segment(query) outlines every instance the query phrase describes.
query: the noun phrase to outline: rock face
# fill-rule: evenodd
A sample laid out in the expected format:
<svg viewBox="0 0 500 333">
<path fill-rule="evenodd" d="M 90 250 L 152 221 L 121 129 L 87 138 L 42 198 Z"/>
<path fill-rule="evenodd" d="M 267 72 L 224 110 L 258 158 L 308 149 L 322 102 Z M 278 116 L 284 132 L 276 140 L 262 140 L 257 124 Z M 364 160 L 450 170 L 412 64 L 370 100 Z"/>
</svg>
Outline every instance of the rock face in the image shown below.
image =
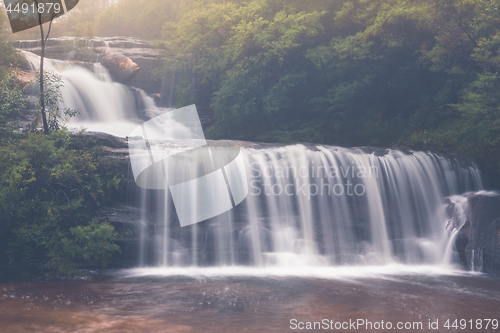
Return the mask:
<svg viewBox="0 0 500 333">
<path fill-rule="evenodd" d="M 126 84 L 135 76 L 140 69 L 140 67 L 131 59 L 118 52 L 113 52 L 105 55 L 100 61 L 103 66 L 106 67 L 115 81 L 120 82 Z"/>
<path fill-rule="evenodd" d="M 161 93 L 162 84 L 161 79 L 161 75 L 156 75 L 160 70 L 162 64 L 161 60 L 154 57 L 143 55 L 137 54 L 135 55 L 129 55 L 129 56 L 141 69 L 132 79 L 129 83 L 129 85 L 139 88 L 145 91 L 146 93 L 151 94 Z"/>
<path fill-rule="evenodd" d="M 22 82 L 24 83 L 28 83 L 32 82 L 35 78 L 35 74 L 33 73 L 32 72 L 19 70 L 16 74 L 18 79 Z"/>
<path fill-rule="evenodd" d="M 468 261 L 480 264 L 485 272 L 500 272 L 500 195 L 474 195 L 469 198 L 470 219 L 469 242 L 468 249 Z"/>
<path fill-rule="evenodd" d="M 466 221 L 456 238 L 455 244 L 462 263 L 472 269 L 489 273 L 500 273 L 500 194 L 482 191 L 482 192 L 467 194 L 467 205 L 464 213 Z"/>
<path fill-rule="evenodd" d="M 138 221 L 140 221 L 140 209 L 130 206 L 122 205 L 117 207 L 107 207 L 100 210 L 101 218 L 110 222 L 121 236 L 116 241 L 117 245 L 119 245 L 121 250 L 121 254 L 115 254 L 111 261 L 109 267 L 114 268 L 128 268 L 137 267 L 139 260 L 138 256 L 139 252 Z"/>
<path fill-rule="evenodd" d="M 97 144 L 101 146 L 106 148 L 121 149 L 128 148 L 128 143 L 126 139 L 101 132 L 86 131 L 81 134 L 78 134 L 78 136 L 95 140 Z"/>
<path fill-rule="evenodd" d="M 48 39 L 46 46 L 46 57 L 59 60 L 73 61 L 78 60 L 76 64 L 80 65 L 81 62 L 99 62 L 110 53 L 119 53 L 124 56 L 130 58 L 140 69 L 126 84 L 143 90 L 148 94 L 158 94 L 162 93 L 162 80 L 161 75 L 157 75 L 163 63 L 163 59 L 159 58 L 157 50 L 153 49 L 150 42 L 128 37 L 119 37 L 99 38 L 83 39 L 65 37 L 61 38 L 54 38 Z M 14 47 L 40 55 L 41 49 L 39 40 L 13 41 Z"/>
<path fill-rule="evenodd" d="M 118 233 L 117 244 L 121 248 L 121 253 L 115 253 L 111 259 L 108 267 L 113 268 L 128 268 L 137 267 L 139 260 L 138 256 L 139 252 L 139 242 L 138 229 L 140 225 L 138 221 L 141 221 L 141 213 L 139 208 L 128 205 L 128 194 L 125 192 L 120 194 L 119 201 L 121 204 L 117 206 L 102 206 L 99 212 L 100 220 L 106 220 L 112 224 Z M 109 152 L 109 157 L 119 160 L 122 166 L 122 171 L 124 175 L 129 174 L 130 163 L 127 139 L 100 132 L 86 131 L 77 135 L 84 140 L 91 140 L 105 150 Z"/>
</svg>

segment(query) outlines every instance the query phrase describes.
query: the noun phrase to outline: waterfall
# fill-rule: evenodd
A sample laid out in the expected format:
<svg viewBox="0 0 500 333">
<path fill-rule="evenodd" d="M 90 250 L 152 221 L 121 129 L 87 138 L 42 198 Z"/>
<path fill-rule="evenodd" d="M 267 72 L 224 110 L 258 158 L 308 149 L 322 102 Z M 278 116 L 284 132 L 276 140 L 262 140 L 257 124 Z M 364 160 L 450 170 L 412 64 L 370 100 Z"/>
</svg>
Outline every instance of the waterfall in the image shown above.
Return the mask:
<svg viewBox="0 0 500 333">
<path fill-rule="evenodd" d="M 141 266 L 233 266 L 282 267 L 404 264 L 409 265 L 439 265 L 452 262 L 452 241 L 455 231 L 448 230 L 445 200 L 449 196 L 483 188 L 479 172 L 471 161 L 424 152 L 362 148 L 354 149 L 326 146 L 299 145 L 251 148 L 252 144 L 232 142 L 235 146 L 247 145 L 242 151 L 250 192 L 242 203 L 226 213 L 200 223 L 181 228 L 169 190 L 141 190 L 141 204 L 146 228 L 141 224 L 141 241 L 149 246 L 141 246 Z"/>
<path fill-rule="evenodd" d="M 61 92 L 63 103 L 62 107 L 79 111 L 79 116 L 70 119 L 67 125 L 71 128 L 84 128 L 90 131 L 99 131 L 123 137 L 127 135 L 139 124 L 149 118 L 168 110 L 157 108 L 152 98 L 146 95 L 142 90 L 130 87 L 120 83 L 113 82 L 107 69 L 99 63 L 92 64 L 92 71 L 72 62 L 44 58 L 45 72 L 54 72 L 62 77 L 63 85 Z M 40 57 L 32 52 L 21 51 L 30 64 L 33 73 L 39 70 Z M 30 94 L 35 95 L 39 94 L 38 86 L 33 84 Z"/>
<path fill-rule="evenodd" d="M 131 185 L 141 211 L 138 227 L 139 267 L 213 266 L 290 267 L 374 266 L 397 263 L 407 265 L 436 265 L 449 264 L 455 261 L 454 248 L 456 234 L 466 221 L 458 216 L 451 225 L 447 216 L 445 200 L 451 200 L 465 212 L 467 203 L 459 195 L 467 191 L 482 190 L 480 172 L 473 163 L 464 159 L 427 152 L 406 151 L 394 149 L 361 148 L 353 149 L 320 145 L 305 145 L 275 146 L 226 141 L 226 145 L 240 148 L 247 179 L 249 192 L 245 200 L 221 215 L 181 228 L 172 195 L 168 190 L 147 190 L 138 188 L 132 180 Z M 126 136 L 140 124 L 169 110 L 156 107 L 155 102 L 142 91 L 112 81 L 107 70 L 95 62 L 90 70 L 66 61 L 46 59 L 46 69 L 62 76 L 64 85 L 62 92 L 64 106 L 80 111 L 80 115 L 69 122 L 68 126 Z M 38 68 L 39 56 L 23 51 L 35 72 Z M 177 176 L 187 178 L 196 174 L 197 170 L 185 169 Z M 191 207 L 197 207 L 202 199 L 195 195 L 189 198 Z M 162 178 L 148 180 L 153 184 L 162 183 Z M 214 162 L 207 158 L 199 168 Z M 219 146 L 219 142 L 208 142 L 213 146 Z"/>
</svg>

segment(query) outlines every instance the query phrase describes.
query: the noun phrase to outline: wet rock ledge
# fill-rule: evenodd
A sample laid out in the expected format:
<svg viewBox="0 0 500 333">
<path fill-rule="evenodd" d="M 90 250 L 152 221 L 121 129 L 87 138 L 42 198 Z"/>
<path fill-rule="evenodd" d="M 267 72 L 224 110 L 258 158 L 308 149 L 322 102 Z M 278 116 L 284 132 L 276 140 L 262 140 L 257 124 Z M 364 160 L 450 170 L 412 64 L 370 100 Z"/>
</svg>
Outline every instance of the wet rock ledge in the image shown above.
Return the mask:
<svg viewBox="0 0 500 333">
<path fill-rule="evenodd" d="M 124 73 L 115 70 L 117 66 L 113 67 L 110 71 L 117 81 L 128 84 L 134 87 L 142 89 L 148 94 L 158 94 L 162 93 L 162 84 L 160 76 L 156 74 L 162 66 L 163 60 L 159 56 L 158 51 L 152 47 L 151 42 L 128 37 L 90 38 L 63 37 L 59 38 L 51 38 L 47 40 L 45 55 L 48 58 L 67 61 L 71 61 L 74 65 L 79 65 L 88 69 L 92 69 L 92 63 L 100 62 L 107 67 L 106 63 L 110 63 L 114 59 L 119 59 L 126 64 Z M 12 42 L 14 47 L 18 49 L 31 52 L 40 55 L 41 51 L 40 40 L 20 40 Z M 108 56 L 115 53 L 114 57 Z M 105 58 L 104 62 L 101 60 Z"/>
<path fill-rule="evenodd" d="M 466 220 L 457 237 L 455 245 L 458 251 L 461 262 L 467 267 L 473 270 L 482 271 L 488 273 L 500 274 L 500 194 L 492 192 L 483 192 L 466 194 L 468 203 L 465 213 Z"/>
</svg>

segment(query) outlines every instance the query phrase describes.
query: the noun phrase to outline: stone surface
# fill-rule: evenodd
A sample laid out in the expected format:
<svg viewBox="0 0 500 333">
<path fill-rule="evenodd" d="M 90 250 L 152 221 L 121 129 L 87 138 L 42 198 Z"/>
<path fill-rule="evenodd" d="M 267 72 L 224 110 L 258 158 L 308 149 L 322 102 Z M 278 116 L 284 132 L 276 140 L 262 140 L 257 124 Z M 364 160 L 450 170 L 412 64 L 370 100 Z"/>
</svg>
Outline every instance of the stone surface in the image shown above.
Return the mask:
<svg viewBox="0 0 500 333">
<path fill-rule="evenodd" d="M 16 72 L 16 75 L 19 80 L 24 83 L 28 83 L 32 82 L 35 78 L 35 74 L 33 73 L 32 72 L 19 70 L 19 71 Z"/>
<path fill-rule="evenodd" d="M 162 85 L 161 70 L 163 59 L 159 58 L 157 51 L 151 48 L 113 48 L 99 47 L 94 50 L 99 55 L 99 59 L 106 57 L 111 52 L 117 52 L 129 58 L 141 68 L 133 78 L 127 83 L 130 85 L 143 90 L 148 94 L 156 94 L 161 92 Z"/>
<path fill-rule="evenodd" d="M 119 53 L 129 58 L 141 68 L 127 84 L 143 90 L 148 94 L 158 94 L 162 92 L 162 79 L 159 73 L 164 60 L 160 58 L 157 50 L 153 49 L 150 42 L 128 37 L 115 37 L 84 39 L 79 39 L 68 37 L 61 38 L 52 38 L 47 40 L 46 51 L 46 57 L 59 60 L 80 60 L 77 53 L 70 46 L 77 43 L 85 44 L 89 52 L 94 54 L 95 61 L 99 61 L 110 53 Z M 41 51 L 39 40 L 23 40 L 12 42 L 14 47 L 40 55 Z"/>
<path fill-rule="evenodd" d="M 116 207 L 106 207 L 100 210 L 101 219 L 109 221 L 113 226 L 120 236 L 116 239 L 116 243 L 120 246 L 121 253 L 114 255 L 109 266 L 111 268 L 129 268 L 136 267 L 139 261 L 138 257 L 139 249 L 138 227 L 139 227 L 138 221 L 140 221 L 141 214 L 140 209 L 131 206 L 123 205 Z"/>
<path fill-rule="evenodd" d="M 461 262 L 466 266 L 474 270 L 478 270 L 489 273 L 500 273 L 500 194 L 482 191 L 482 192 L 466 194 L 468 203 L 465 213 L 466 221 L 457 236 L 455 243 Z M 452 211 L 454 207 L 449 207 Z"/>
<path fill-rule="evenodd" d="M 469 221 L 470 225 L 468 251 L 468 261 L 479 260 L 484 272 L 500 272 L 500 195 L 486 195 L 478 194 L 469 197 Z"/>
<path fill-rule="evenodd" d="M 100 61 L 103 66 L 107 68 L 114 80 L 122 83 L 126 84 L 136 75 L 140 68 L 131 58 L 127 57 L 122 54 L 117 52 L 113 52 L 105 55 Z"/>
<path fill-rule="evenodd" d="M 126 139 L 105 133 L 99 132 L 86 131 L 79 135 L 87 138 L 91 138 L 95 140 L 100 146 L 118 149 L 128 148 L 128 143 Z"/>
</svg>

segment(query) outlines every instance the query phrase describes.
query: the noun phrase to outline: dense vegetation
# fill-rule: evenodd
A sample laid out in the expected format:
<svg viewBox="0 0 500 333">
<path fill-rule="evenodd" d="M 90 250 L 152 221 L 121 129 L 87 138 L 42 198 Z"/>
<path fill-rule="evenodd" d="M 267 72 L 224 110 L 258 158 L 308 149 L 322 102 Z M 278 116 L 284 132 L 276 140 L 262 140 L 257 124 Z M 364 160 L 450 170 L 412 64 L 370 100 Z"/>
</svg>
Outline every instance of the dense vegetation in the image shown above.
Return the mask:
<svg viewBox="0 0 500 333">
<path fill-rule="evenodd" d="M 166 57 L 165 73 L 177 72 L 175 92 L 179 106 L 194 103 L 214 111 L 215 122 L 207 132 L 209 137 L 274 142 L 306 141 L 347 146 L 369 145 L 382 146 L 403 145 L 418 149 L 433 149 L 461 153 L 476 160 L 491 178 L 489 184 L 498 188 L 500 182 L 500 0 L 247 0 L 125 0 L 115 1 L 81 0 L 77 8 L 54 23 L 52 35 L 101 36 L 128 35 L 149 39 L 159 39 L 158 45 Z M 97 208 L 108 199 L 121 181 L 115 177 L 116 166 L 97 148 L 83 144 L 62 130 L 46 136 L 35 133 L 20 137 L 8 126 L 7 119 L 23 108 L 22 87 L 10 69 L 15 60 L 15 52 L 0 35 L 0 184 L 0 248 L 1 266 L 23 271 L 28 266 L 44 265 L 58 271 L 69 272 L 76 262 L 89 260 L 103 263 L 116 248 L 112 243 L 114 232 L 110 225 L 97 219 Z M 38 38 L 38 32 L 34 29 L 22 33 L 17 37 Z M 188 72 L 194 73 L 201 83 L 194 86 Z"/>
<path fill-rule="evenodd" d="M 161 29 L 165 22 L 174 20 L 178 17 L 181 7 L 190 7 L 193 1 L 189 0 L 122 0 L 118 1 L 106 0 L 80 0 L 77 6 L 67 14 L 55 20 L 51 32 L 52 37 L 68 36 L 77 37 L 110 36 L 134 36 L 146 39 L 158 39 L 161 35 Z M 16 39 L 37 39 L 39 35 L 38 29 L 30 29 L 16 34 Z"/>
<path fill-rule="evenodd" d="M 48 136 L 41 133 L 33 132 L 23 134 L 17 133 L 12 121 L 0 123 L 0 277 L 9 276 L 35 274 L 43 272 L 72 274 L 78 263 L 105 266 L 113 253 L 120 250 L 114 242 L 116 234 L 113 227 L 106 221 L 98 219 L 100 206 L 114 204 L 118 197 L 117 191 L 123 179 L 123 171 L 119 162 L 108 157 L 96 143 L 68 133 L 63 128 L 59 130 L 60 122 L 53 118 L 53 132 Z M 20 105 L 25 104 L 22 86 L 12 75 L 7 75 L 0 83 L 0 111 L 8 110 L 10 115 Z"/>
<path fill-rule="evenodd" d="M 63 128 L 54 128 L 50 135 L 34 132 L 22 134 L 16 132 L 15 127 L 9 125 L 11 121 L 0 124 L 0 277 L 36 274 L 45 272 L 71 275 L 80 262 L 87 265 L 105 266 L 113 253 L 119 251 L 119 247 L 114 243 L 116 236 L 114 229 L 108 222 L 99 218 L 99 209 L 104 205 L 111 205 L 118 201 L 118 191 L 123 180 L 123 171 L 119 162 L 107 156 L 100 146 L 91 140 L 70 134 Z M 7 75 L 8 80 L 0 81 L 0 110 L 4 110 L 13 105 L 22 105 L 24 96 L 17 91 L 12 92 L 8 82 L 16 80 Z M 60 127 L 59 122 L 51 123 Z"/>
<path fill-rule="evenodd" d="M 117 1 L 81 0 L 77 8 L 54 25 L 54 35 L 103 36 L 128 35 L 149 39 L 162 38 L 167 58 L 165 69 L 176 72 L 176 95 L 179 106 L 195 102 L 202 107 L 209 107 L 214 111 L 216 123 L 208 133 L 209 137 L 282 142 L 309 141 L 347 146 L 366 145 L 386 146 L 405 145 L 418 149 L 430 148 L 461 153 L 476 160 L 487 175 L 496 177 L 495 186 L 500 186 L 499 68 L 500 24 L 499 0 L 313 0 L 309 1 L 291 0 L 123 0 Z M 191 87 L 192 80 L 184 74 L 187 67 L 201 79 L 201 86 Z"/>
<path fill-rule="evenodd" d="M 500 186 L 500 135 L 499 91 L 500 0 L 312 0 L 308 1 L 292 0 L 122 0 L 118 1 L 82 0 L 77 8 L 54 25 L 54 34 L 71 34 L 81 36 L 101 36 L 128 35 L 149 39 L 161 39 L 167 60 L 165 65 L 166 71 L 177 71 L 175 92 L 179 106 L 195 102 L 198 106 L 211 108 L 215 115 L 215 123 L 207 133 L 208 137 L 281 142 L 309 141 L 347 146 L 368 145 L 382 146 L 403 145 L 418 149 L 428 148 L 461 153 L 476 160 L 496 186 Z M 201 85 L 191 86 L 193 80 L 185 73 L 187 67 L 201 79 Z"/>
<path fill-rule="evenodd" d="M 41 133 L 32 133 L 0 145 L 0 269 L 2 273 L 12 275 L 35 273 L 48 269 L 52 272 L 71 274 L 78 263 L 84 263 L 105 266 L 113 253 L 120 250 L 114 242 L 116 232 L 108 222 L 98 219 L 98 210 L 103 205 L 112 203 L 120 184 L 122 171 L 115 161 L 105 157 L 100 147 L 94 147 L 60 129 L 47 136 Z"/>
<path fill-rule="evenodd" d="M 283 142 L 308 141 L 335 144 L 344 146 L 373 145 L 379 146 L 406 145 L 419 149 L 431 148 L 462 153 L 475 159 L 489 175 L 497 174 L 500 167 L 500 56 L 500 0 L 310 0 L 254 0 L 242 3 L 229 0 L 221 3 L 199 2 L 196 7 L 183 10 L 176 21 L 166 22 L 163 33 L 167 69 L 188 67 L 202 79 L 203 93 L 195 93 L 192 102 L 208 99 L 215 114 L 215 123 L 209 131 L 210 137 Z M 179 86 L 178 91 L 185 92 L 186 86 Z"/>
<path fill-rule="evenodd" d="M 10 119 L 14 118 L 25 108 L 24 93 L 24 87 L 17 79 L 13 67 L 16 63 L 17 54 L 15 49 L 10 44 L 7 37 L 7 33 L 2 29 L 0 32 L 0 138 L 4 138 L 10 134 L 13 130 L 8 121 Z M 0 27 L 4 25 L 7 17 L 0 12 Z"/>
<path fill-rule="evenodd" d="M 18 81 L 16 74 L 16 51 L 7 43 L 5 34 L 0 36 L 0 277 L 24 275 L 44 272 L 70 274 L 82 263 L 104 267 L 111 255 L 120 250 L 114 242 L 117 233 L 108 222 L 99 219 L 99 209 L 102 205 L 114 203 L 119 187 L 123 180 L 121 166 L 116 160 L 111 158 L 92 140 L 69 134 L 62 126 L 63 117 L 74 115 L 74 110 L 60 110 L 58 102 L 61 98 L 59 90 L 62 81 L 54 74 L 46 73 L 46 104 L 52 133 L 47 136 L 35 131 L 23 134 L 17 130 L 16 120 L 27 104 L 25 94 L 26 84 Z M 6 19 L 0 15 L 0 20 Z"/>
</svg>

